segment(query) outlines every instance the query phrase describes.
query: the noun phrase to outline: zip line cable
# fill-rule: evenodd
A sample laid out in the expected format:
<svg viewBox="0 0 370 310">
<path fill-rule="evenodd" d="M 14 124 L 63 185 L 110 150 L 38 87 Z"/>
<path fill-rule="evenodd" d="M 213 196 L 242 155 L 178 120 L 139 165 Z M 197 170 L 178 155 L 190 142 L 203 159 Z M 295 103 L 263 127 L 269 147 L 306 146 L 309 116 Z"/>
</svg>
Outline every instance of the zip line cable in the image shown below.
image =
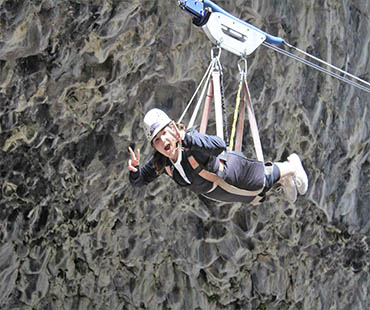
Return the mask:
<svg viewBox="0 0 370 310">
<path fill-rule="evenodd" d="M 370 83 L 360 78 L 341 69 L 325 61 L 306 52 L 292 45 L 285 41 L 283 43 L 289 47 L 289 48 L 294 49 L 298 52 L 299 52 L 311 58 L 328 66 L 344 74 L 349 76 L 354 79 L 358 80 L 360 82 L 369 86 L 370 86 Z"/>
<path fill-rule="evenodd" d="M 322 67 L 321 66 L 303 58 L 292 53 L 267 42 L 263 42 L 262 45 L 272 49 L 286 56 L 294 59 L 319 71 L 320 71 L 338 79 L 350 85 L 360 89 L 366 92 L 370 93 L 370 88 L 349 79 L 336 73 Z M 307 56 L 316 60 L 330 67 L 363 83 L 370 86 L 370 83 L 367 82 L 349 73 L 322 60 L 303 51 L 289 44 L 284 41 L 284 42 L 288 47 L 293 48 L 299 52 L 303 53 Z"/>
</svg>

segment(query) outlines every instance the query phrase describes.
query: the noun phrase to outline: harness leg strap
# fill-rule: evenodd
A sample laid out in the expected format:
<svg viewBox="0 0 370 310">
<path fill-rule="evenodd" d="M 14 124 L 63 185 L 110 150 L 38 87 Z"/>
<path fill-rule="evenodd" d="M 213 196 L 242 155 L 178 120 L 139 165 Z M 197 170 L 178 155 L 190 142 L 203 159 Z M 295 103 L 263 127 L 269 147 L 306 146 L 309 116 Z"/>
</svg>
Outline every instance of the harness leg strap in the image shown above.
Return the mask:
<svg viewBox="0 0 370 310">
<path fill-rule="evenodd" d="M 198 175 L 210 182 L 214 183 L 212 190 L 218 186 L 222 188 L 224 190 L 230 193 L 241 196 L 246 196 L 251 197 L 256 196 L 262 192 L 263 192 L 264 188 L 264 187 L 258 190 L 250 191 L 252 190 L 241 189 L 229 184 L 223 179 L 216 174 L 208 171 L 204 169 L 203 168 L 199 171 L 199 167 L 201 167 L 194 157 L 190 156 L 187 158 L 189 162 L 193 169 L 198 171 Z M 220 160 L 220 165 L 223 170 L 223 164 Z"/>
</svg>

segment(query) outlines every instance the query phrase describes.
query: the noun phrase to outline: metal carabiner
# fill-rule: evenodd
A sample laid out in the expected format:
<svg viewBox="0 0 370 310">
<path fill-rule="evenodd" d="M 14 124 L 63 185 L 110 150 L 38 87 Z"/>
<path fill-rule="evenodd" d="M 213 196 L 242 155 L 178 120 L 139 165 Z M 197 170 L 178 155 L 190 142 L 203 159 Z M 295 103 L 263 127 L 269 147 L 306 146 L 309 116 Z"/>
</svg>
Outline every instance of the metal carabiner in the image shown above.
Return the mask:
<svg viewBox="0 0 370 310">
<path fill-rule="evenodd" d="M 213 46 L 211 50 L 211 58 L 213 59 L 217 58 L 219 61 L 220 55 L 221 57 L 221 52 L 222 50 L 220 46 Z M 216 56 L 215 57 L 214 50 L 216 50 L 217 48 L 218 52 Z"/>
<path fill-rule="evenodd" d="M 247 60 L 245 57 L 242 57 L 238 62 L 238 68 L 240 73 L 243 74 L 247 74 L 248 69 Z M 241 63 L 244 62 L 244 68 L 243 70 Z"/>
<path fill-rule="evenodd" d="M 238 62 L 238 67 L 240 75 L 240 79 L 242 80 L 246 78 L 248 70 L 247 59 L 245 57 L 241 57 L 241 58 Z M 244 62 L 244 67 L 243 69 L 241 63 Z"/>
</svg>

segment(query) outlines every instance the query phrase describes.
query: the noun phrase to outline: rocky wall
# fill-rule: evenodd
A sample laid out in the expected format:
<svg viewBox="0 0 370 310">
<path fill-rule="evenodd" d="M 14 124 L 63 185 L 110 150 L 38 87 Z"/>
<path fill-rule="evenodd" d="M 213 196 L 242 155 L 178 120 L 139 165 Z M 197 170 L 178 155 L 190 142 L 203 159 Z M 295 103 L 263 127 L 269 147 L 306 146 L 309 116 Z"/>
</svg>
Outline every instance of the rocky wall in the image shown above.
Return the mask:
<svg viewBox="0 0 370 310">
<path fill-rule="evenodd" d="M 309 192 L 294 204 L 289 203 L 280 192 L 270 194 L 267 201 L 257 207 L 239 204 L 216 204 L 178 187 L 168 178 L 163 176 L 145 188 L 132 188 L 128 181 L 127 163 L 129 146 L 140 148 L 143 161 L 151 155 L 151 147 L 145 140 L 142 128 L 143 115 L 152 107 L 160 107 L 176 120 L 180 116 L 209 64 L 212 45 L 202 30 L 192 25 L 189 16 L 179 9 L 175 0 L 138 1 L 98 0 L 0 0 L 0 309 L 7 309 L 254 309 L 369 309 L 370 235 L 369 207 L 370 195 L 370 159 L 369 94 L 301 64 L 262 46 L 248 58 L 248 78 L 266 160 L 284 160 L 292 151 L 300 154 L 310 178 Z M 216 2 L 233 14 L 272 34 L 282 37 L 288 42 L 364 79 L 369 81 L 370 5 L 369 1 L 343 0 L 223 1 Z M 220 58 L 223 65 L 225 97 L 230 122 L 238 84 L 238 58 L 223 50 Z M 254 157 L 250 134 L 246 129 L 244 153 Z"/>
</svg>

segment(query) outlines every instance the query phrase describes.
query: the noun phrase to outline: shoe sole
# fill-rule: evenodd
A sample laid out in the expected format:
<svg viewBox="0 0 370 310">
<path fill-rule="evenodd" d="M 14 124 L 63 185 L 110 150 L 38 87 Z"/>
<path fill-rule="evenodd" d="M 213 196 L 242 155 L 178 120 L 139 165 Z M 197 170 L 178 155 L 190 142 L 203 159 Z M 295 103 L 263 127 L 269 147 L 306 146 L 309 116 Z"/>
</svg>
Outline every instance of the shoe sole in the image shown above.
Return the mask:
<svg viewBox="0 0 370 310">
<path fill-rule="evenodd" d="M 294 179 L 293 180 L 291 176 L 288 176 L 286 180 L 282 183 L 283 190 L 287 199 L 288 200 L 293 203 L 296 201 L 297 197 L 297 188 Z"/>
<path fill-rule="evenodd" d="M 308 188 L 308 177 L 306 172 L 298 155 L 294 153 L 288 157 L 288 161 L 294 163 L 292 164 L 296 165 L 297 171 L 295 177 L 296 184 L 299 195 L 303 195 L 307 192 Z M 297 183 L 297 178 L 300 181 L 298 182 Z M 298 174 L 298 178 L 297 177 Z"/>
</svg>

